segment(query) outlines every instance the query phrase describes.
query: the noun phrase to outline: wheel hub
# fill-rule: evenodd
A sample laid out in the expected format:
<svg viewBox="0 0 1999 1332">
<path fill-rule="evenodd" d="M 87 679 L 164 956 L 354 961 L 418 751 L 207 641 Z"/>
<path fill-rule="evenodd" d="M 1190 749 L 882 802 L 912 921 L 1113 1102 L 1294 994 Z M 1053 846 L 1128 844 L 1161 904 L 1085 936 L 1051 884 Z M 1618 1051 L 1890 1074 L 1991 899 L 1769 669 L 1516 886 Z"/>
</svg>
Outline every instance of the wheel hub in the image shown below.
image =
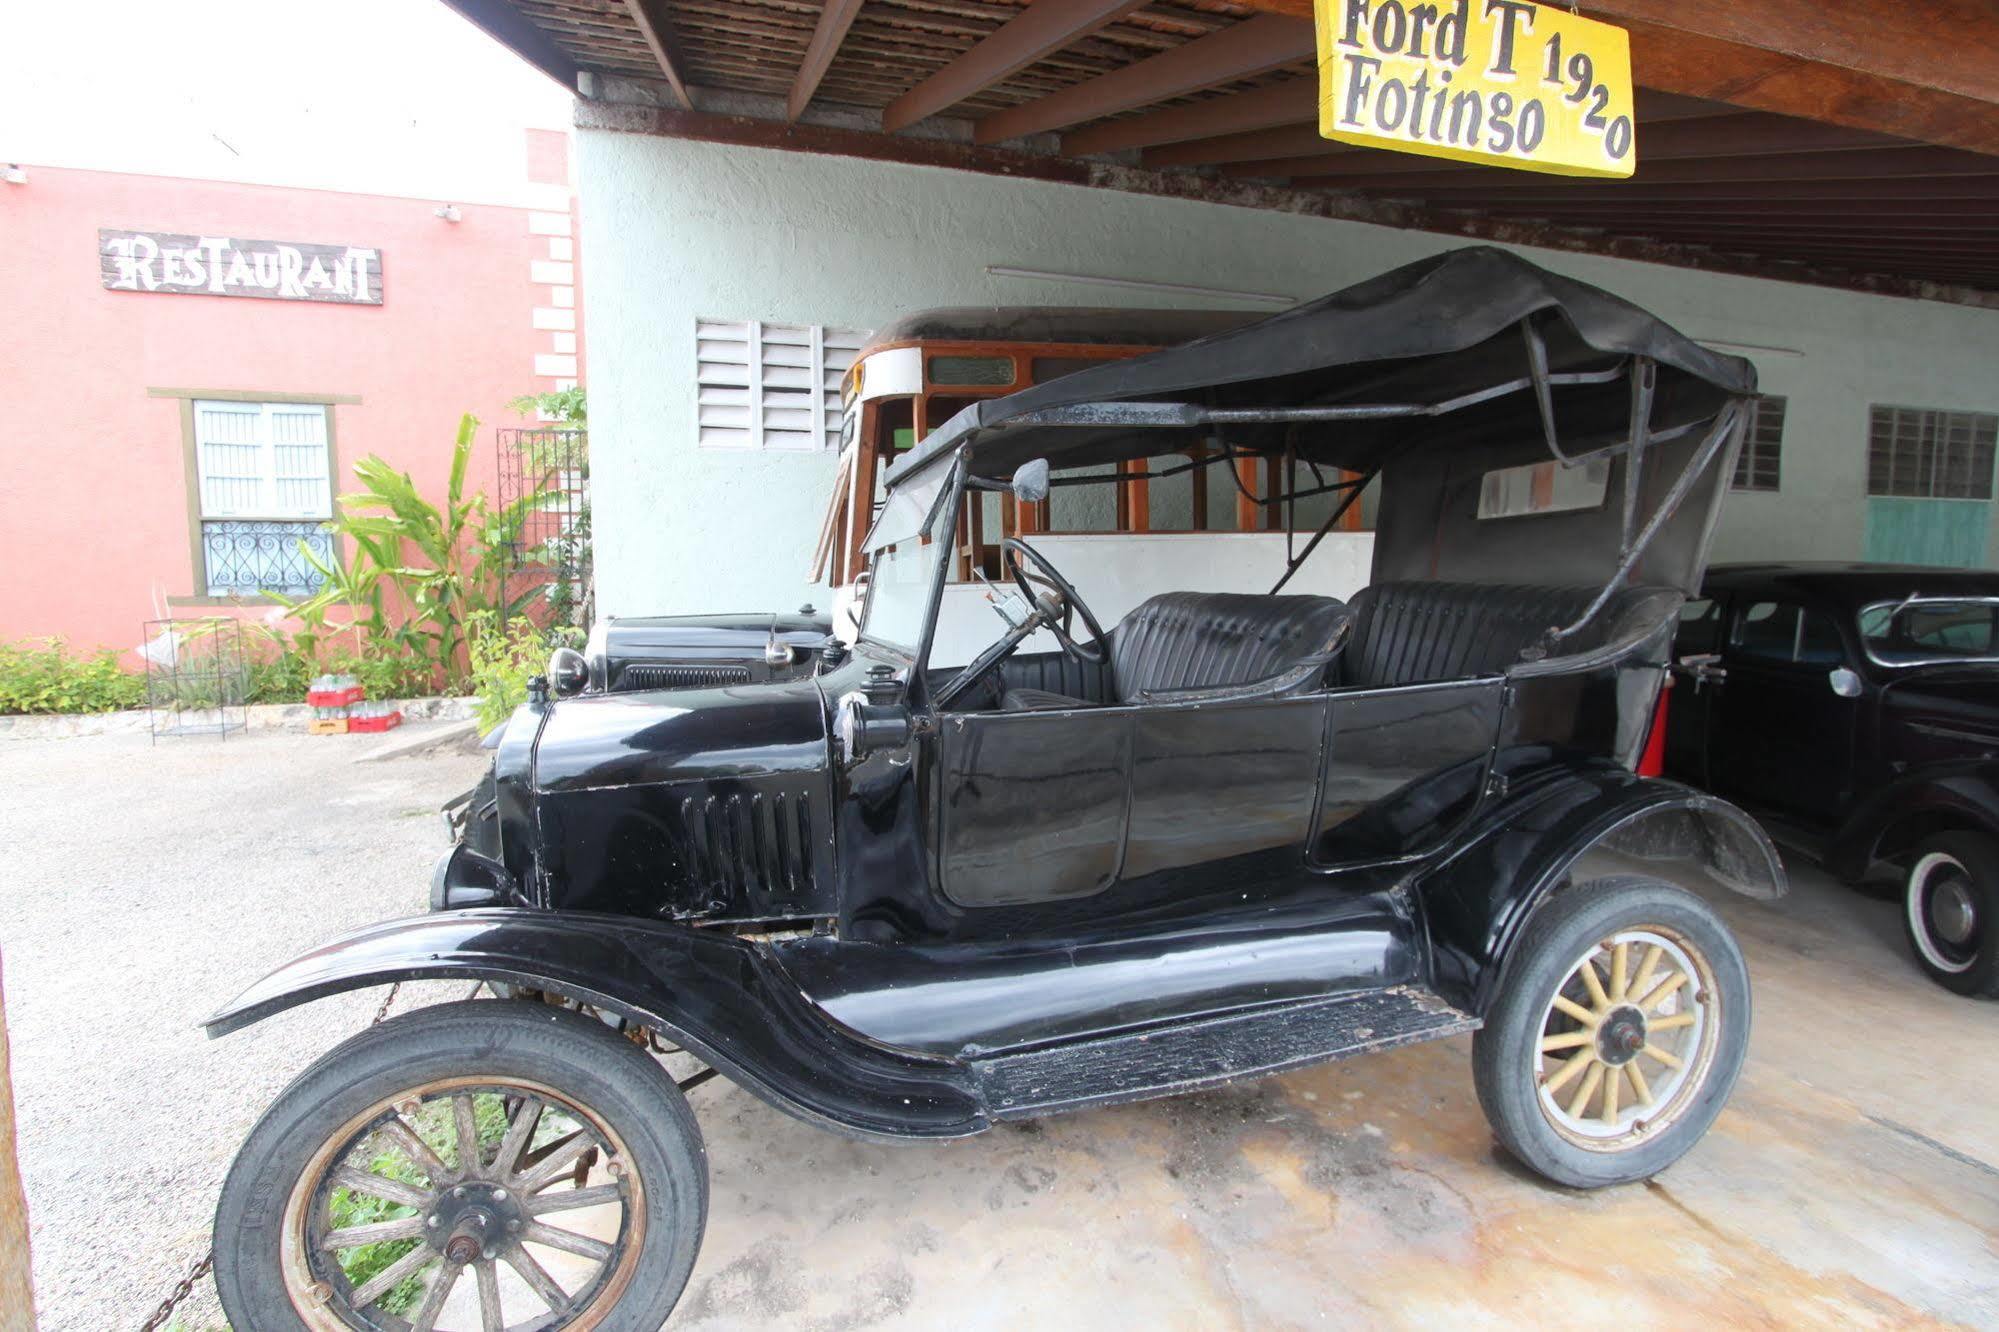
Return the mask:
<svg viewBox="0 0 1999 1332">
<path fill-rule="evenodd" d="M 1603 1020 L 1597 1030 L 1598 1057 L 1605 1063 L 1614 1067 L 1629 1063 L 1647 1045 L 1647 1024 L 1643 1014 L 1636 1006 L 1624 1005 L 1614 1009 Z"/>
<path fill-rule="evenodd" d="M 1976 909 L 1966 885 L 1954 877 L 1939 883 L 1932 892 L 1929 910 L 1934 931 L 1940 939 L 1954 945 L 1962 945 L 1971 939 L 1976 930 Z"/>
<path fill-rule="evenodd" d="M 521 1229 L 525 1215 L 517 1198 L 501 1185 L 484 1181 L 469 1181 L 441 1190 L 425 1217 L 425 1236 L 430 1245 L 452 1262 L 462 1264 L 493 1257 Z"/>
</svg>

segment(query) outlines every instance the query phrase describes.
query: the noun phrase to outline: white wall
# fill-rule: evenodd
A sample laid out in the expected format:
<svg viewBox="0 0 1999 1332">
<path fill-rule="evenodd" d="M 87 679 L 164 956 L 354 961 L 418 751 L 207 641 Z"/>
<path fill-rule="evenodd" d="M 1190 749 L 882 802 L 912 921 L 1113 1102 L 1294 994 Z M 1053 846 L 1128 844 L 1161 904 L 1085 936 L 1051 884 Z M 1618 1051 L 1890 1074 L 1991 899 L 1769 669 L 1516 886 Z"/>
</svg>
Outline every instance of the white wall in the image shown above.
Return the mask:
<svg viewBox="0 0 1999 1332">
<path fill-rule="evenodd" d="M 592 428 L 600 602 L 607 613 L 787 608 L 827 596 L 803 581 L 831 478 L 831 455 L 748 455 L 695 448 L 694 321 L 702 316 L 876 328 L 915 308 L 983 304 L 1192 304 L 1184 298 L 986 274 L 992 264 L 1313 297 L 1462 242 L 1453 237 L 970 173 L 587 130 L 578 137 L 583 248 L 591 255 Z M 1862 546 L 1867 408 L 1870 401 L 1999 412 L 1999 313 L 1548 251 L 1523 250 L 1536 261 L 1633 299 L 1698 339 L 1790 349 L 1798 354 L 1754 354 L 1767 391 L 1789 396 L 1781 494 L 1732 494 L 1717 543 L 1717 558 L 1858 558 Z"/>
</svg>

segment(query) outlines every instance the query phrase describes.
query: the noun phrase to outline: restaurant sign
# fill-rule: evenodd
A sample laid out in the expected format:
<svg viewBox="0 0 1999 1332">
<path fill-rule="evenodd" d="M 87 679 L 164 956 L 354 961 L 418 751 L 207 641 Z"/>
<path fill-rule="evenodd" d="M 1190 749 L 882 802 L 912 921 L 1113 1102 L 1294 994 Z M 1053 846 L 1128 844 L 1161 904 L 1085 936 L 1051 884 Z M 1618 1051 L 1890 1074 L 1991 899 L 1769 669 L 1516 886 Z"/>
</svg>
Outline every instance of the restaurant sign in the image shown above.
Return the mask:
<svg viewBox="0 0 1999 1332">
<path fill-rule="evenodd" d="M 1564 175 L 1629 177 L 1636 163 L 1628 35 L 1622 28 L 1523 0 L 1441 0 L 1437 3 L 1408 3 L 1403 0 L 1315 0 L 1319 78 L 1319 126 L 1322 137 L 1363 146 Z"/>
<path fill-rule="evenodd" d="M 351 246 L 239 239 L 158 232 L 103 229 L 99 232 L 103 287 L 116 291 L 159 292 L 334 303 L 381 305 L 383 300 L 382 259 L 378 249 Z"/>
</svg>

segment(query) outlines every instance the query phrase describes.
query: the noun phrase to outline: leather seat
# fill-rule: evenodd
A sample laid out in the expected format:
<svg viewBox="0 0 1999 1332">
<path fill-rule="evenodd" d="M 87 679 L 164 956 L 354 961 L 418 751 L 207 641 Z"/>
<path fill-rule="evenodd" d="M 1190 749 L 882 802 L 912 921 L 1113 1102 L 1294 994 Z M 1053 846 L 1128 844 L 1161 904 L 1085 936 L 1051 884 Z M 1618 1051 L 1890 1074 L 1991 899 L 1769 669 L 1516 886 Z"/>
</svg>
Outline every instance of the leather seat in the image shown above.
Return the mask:
<svg viewBox="0 0 1999 1332">
<path fill-rule="evenodd" d="M 1356 619 L 1352 639 L 1338 660 L 1338 684 L 1350 688 L 1380 687 L 1481 677 L 1501 673 L 1524 660 L 1521 653 L 1539 643 L 1550 628 L 1571 624 L 1587 607 L 1601 588 L 1425 582 L 1380 583 L 1363 588 L 1350 603 Z M 1627 592 L 1561 648 L 1567 654 L 1603 643 L 1607 629 L 1637 592 Z"/>
<path fill-rule="evenodd" d="M 1352 626 L 1352 614 L 1343 602 L 1325 597 L 1178 592 L 1157 595 L 1131 611 L 1110 634 L 1110 679 L 1101 683 L 1102 696 L 1093 698 L 1047 690 L 1009 678 L 1001 706 L 1012 712 L 1088 706 L 1111 702 L 1133 704 L 1165 696 L 1196 695 L 1279 697 L 1319 687 Z"/>
</svg>

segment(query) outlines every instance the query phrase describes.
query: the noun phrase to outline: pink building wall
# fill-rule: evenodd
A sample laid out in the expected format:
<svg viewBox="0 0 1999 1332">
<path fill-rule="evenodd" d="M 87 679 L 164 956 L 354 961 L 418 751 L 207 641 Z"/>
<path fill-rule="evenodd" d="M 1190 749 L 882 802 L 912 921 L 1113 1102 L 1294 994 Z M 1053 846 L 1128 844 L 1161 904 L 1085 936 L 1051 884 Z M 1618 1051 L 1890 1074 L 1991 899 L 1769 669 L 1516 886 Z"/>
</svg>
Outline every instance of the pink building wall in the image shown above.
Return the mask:
<svg viewBox="0 0 1999 1332">
<path fill-rule="evenodd" d="M 208 590 L 195 584 L 180 400 L 148 395 L 158 389 L 316 395 L 355 400 L 330 407 L 337 492 L 354 489 L 352 461 L 375 452 L 411 474 L 426 496 L 442 497 L 456 422 L 468 410 L 484 421 L 470 485 L 494 492 L 494 427 L 534 424 L 505 409 L 510 397 L 556 387 L 569 340 L 549 330 L 560 258 L 574 241 L 554 235 L 555 218 L 523 208 L 460 204 L 457 223 L 435 217 L 436 201 L 27 166 L 26 184 L 0 184 L 0 506 L 0 640 L 61 635 L 77 646 L 136 646 L 143 621 L 162 615 L 215 613 L 188 603 Z M 379 306 L 106 290 L 100 277 L 99 228 L 366 246 L 382 254 L 383 303 Z M 534 174 L 548 177 L 548 144 L 529 144 Z"/>
</svg>

